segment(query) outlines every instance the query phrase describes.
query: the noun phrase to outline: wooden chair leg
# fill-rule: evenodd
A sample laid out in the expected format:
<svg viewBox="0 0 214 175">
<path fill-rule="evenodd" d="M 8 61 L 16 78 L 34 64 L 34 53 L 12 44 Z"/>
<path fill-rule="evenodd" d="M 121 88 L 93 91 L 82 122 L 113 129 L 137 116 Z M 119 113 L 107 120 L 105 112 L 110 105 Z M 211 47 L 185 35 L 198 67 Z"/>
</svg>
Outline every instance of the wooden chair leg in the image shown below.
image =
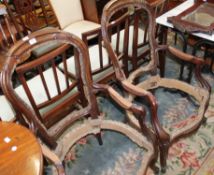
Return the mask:
<svg viewBox="0 0 214 175">
<path fill-rule="evenodd" d="M 160 158 L 161 172 L 164 173 L 166 172 L 166 166 L 168 154 L 169 146 L 169 142 L 164 142 L 159 145 Z"/>
<path fill-rule="evenodd" d="M 96 133 L 96 137 L 98 141 L 99 145 L 103 145 L 102 136 L 101 137 L 101 132 L 97 134 Z"/>
<path fill-rule="evenodd" d="M 185 64 L 182 60 L 180 68 L 179 80 L 183 80 L 183 77 L 184 65 Z"/>
</svg>

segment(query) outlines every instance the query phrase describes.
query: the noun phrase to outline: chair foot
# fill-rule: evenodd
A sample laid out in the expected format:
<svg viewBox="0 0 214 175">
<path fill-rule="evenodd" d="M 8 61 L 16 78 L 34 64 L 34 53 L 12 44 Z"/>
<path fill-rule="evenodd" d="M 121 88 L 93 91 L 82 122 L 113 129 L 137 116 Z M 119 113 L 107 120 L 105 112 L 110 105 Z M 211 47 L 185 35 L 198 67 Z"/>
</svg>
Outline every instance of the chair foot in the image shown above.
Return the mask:
<svg viewBox="0 0 214 175">
<path fill-rule="evenodd" d="M 155 175 L 158 175 L 159 173 L 159 167 L 156 166 L 155 163 L 156 162 L 152 163 L 150 167 L 153 171 Z"/>
<path fill-rule="evenodd" d="M 207 120 L 207 118 L 205 116 L 202 120 L 202 125 L 204 125 L 205 127 Z"/>
<path fill-rule="evenodd" d="M 161 173 L 166 173 L 166 167 L 161 167 Z"/>
<path fill-rule="evenodd" d="M 160 158 L 161 172 L 164 173 L 166 172 L 166 167 L 168 154 L 169 146 L 169 142 L 167 142 L 169 141 L 165 142 L 161 144 L 160 144 L 159 148 L 160 152 Z"/>
<path fill-rule="evenodd" d="M 97 133 L 99 134 L 96 134 L 96 137 L 100 146 L 104 144 L 103 143 L 101 133 Z"/>
</svg>

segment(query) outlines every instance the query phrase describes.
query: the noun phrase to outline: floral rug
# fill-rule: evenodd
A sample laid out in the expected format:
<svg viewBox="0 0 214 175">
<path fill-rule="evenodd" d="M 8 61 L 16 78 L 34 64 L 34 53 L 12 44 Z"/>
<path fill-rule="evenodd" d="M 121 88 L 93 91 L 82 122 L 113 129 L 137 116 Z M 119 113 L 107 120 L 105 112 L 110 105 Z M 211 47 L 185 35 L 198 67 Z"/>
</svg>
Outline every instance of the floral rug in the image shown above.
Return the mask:
<svg viewBox="0 0 214 175">
<path fill-rule="evenodd" d="M 66 172 L 69 175 L 135 175 L 139 167 L 144 154 L 145 150 L 139 147 L 126 137 L 118 133 L 110 131 L 105 131 L 102 133 L 104 145 L 100 146 L 94 136 L 89 136 L 80 140 L 68 153 L 65 160 Z M 167 161 L 167 169 L 165 175 L 197 175 L 214 175 L 214 138 L 213 140 L 214 132 L 214 88 L 213 90 L 210 101 L 209 107 L 206 113 L 207 122 L 200 127 L 195 133 L 188 137 L 180 139 L 170 147 L 169 154 Z M 163 125 L 167 124 L 176 120 L 182 119 L 185 114 L 194 113 L 194 105 L 190 104 L 185 96 L 181 96 L 177 99 L 172 99 L 166 91 L 164 96 L 160 96 L 159 104 L 164 104 L 163 106 L 157 113 L 163 115 L 160 119 Z M 126 121 L 126 115 L 124 111 L 120 109 L 117 105 L 107 98 L 98 97 L 98 101 L 100 109 L 105 115 L 106 119 L 112 119 L 124 122 Z M 166 73 L 167 77 L 176 76 L 178 77 L 179 71 L 179 66 L 174 60 L 167 59 L 167 69 Z M 208 80 L 211 86 L 214 87 L 214 75 L 204 73 L 204 77 Z M 53 175 L 52 167 L 48 166 L 45 171 L 45 174 Z M 149 169 L 146 175 L 151 175 L 154 173 Z M 173 125 L 174 129 L 180 126 Z M 193 79 L 192 84 L 196 83 Z M 165 107 L 166 105 L 170 105 L 170 107 Z M 159 172 L 160 175 L 163 173 Z"/>
</svg>

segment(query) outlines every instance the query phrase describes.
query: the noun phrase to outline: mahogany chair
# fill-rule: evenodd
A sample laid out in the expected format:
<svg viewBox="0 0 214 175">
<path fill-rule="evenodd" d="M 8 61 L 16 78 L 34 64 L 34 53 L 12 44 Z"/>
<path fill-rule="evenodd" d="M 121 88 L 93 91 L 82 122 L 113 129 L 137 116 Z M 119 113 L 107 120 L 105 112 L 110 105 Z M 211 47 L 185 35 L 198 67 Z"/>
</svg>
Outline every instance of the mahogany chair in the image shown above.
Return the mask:
<svg viewBox="0 0 214 175">
<path fill-rule="evenodd" d="M 48 0 L 34 0 L 33 3 L 34 7 L 40 12 L 39 15 L 39 17 L 41 17 L 45 18 L 45 20 L 48 25 L 49 27 L 49 25 L 53 26 L 57 26 L 57 22 L 54 14 L 51 8 L 49 2 L 48 4 Z"/>
<path fill-rule="evenodd" d="M 6 58 L 5 56 L 10 47 L 12 47 L 17 41 L 18 40 L 23 37 L 23 33 L 21 30 L 17 30 L 17 29 L 9 15 L 8 15 L 6 7 L 4 4 L 0 4 L 0 41 L 0 72 L 6 60 Z M 31 55 L 26 53 L 22 58 L 24 60 L 28 58 Z"/>
<path fill-rule="evenodd" d="M 154 158 L 154 150 L 153 146 L 149 140 L 136 130 L 126 124 L 116 121 L 110 120 L 106 120 L 99 114 L 96 98 L 93 92 L 92 81 L 90 71 L 89 55 L 85 44 L 78 38 L 74 35 L 56 30 L 47 29 L 47 30 L 38 31 L 29 35 L 27 40 L 21 40 L 13 47 L 12 47 L 8 53 L 9 58 L 1 74 L 1 85 L 5 95 L 13 106 L 16 112 L 28 123 L 30 128 L 36 135 L 40 136 L 44 143 L 41 143 L 44 156 L 56 165 L 59 174 L 64 174 L 64 170 L 62 164 L 64 157 L 69 150 L 70 147 L 80 139 L 90 134 L 96 135 L 100 144 L 102 144 L 100 132 L 102 130 L 111 130 L 122 133 L 138 145 L 146 149 L 138 174 L 145 174 L 146 170 L 148 166 Z M 68 105 L 74 104 L 74 102 L 68 100 L 72 93 L 77 94 L 87 103 L 79 109 L 76 109 L 70 113 L 64 118 L 52 126 L 47 127 L 43 120 L 35 109 L 35 105 L 32 100 L 34 96 L 30 94 L 33 92 L 41 94 L 39 100 L 44 102 L 39 107 L 50 104 L 54 101 L 56 110 L 51 114 L 60 113 L 62 109 L 66 110 Z M 56 60 L 60 57 L 56 57 L 60 52 L 64 53 L 65 48 L 70 48 L 71 45 L 74 49 L 76 65 L 76 79 L 67 79 L 67 73 L 63 74 L 57 69 Z M 51 53 L 30 62 L 20 64 L 20 56 L 45 43 L 55 41 L 63 43 L 62 47 L 57 49 Z M 12 77 L 15 70 L 20 76 L 23 88 L 25 89 L 30 102 L 24 100 L 23 96 L 12 84 Z M 114 99 L 121 101 L 121 105 L 127 109 L 137 113 L 143 113 L 144 109 L 133 105 L 127 100 L 115 94 Z M 38 74 L 34 77 L 25 83 L 24 78 L 22 75 L 28 68 L 38 69 Z M 41 87 L 38 87 L 39 84 L 34 84 L 32 92 L 27 89 L 30 88 L 30 81 L 36 81 L 40 79 L 42 83 L 40 83 Z M 48 82 L 44 83 L 46 79 L 50 80 L 52 78 L 51 87 L 50 89 Z M 75 86 L 79 81 L 80 87 L 73 92 Z M 66 59 L 62 56 L 61 58 L 66 68 Z M 70 126 L 69 132 L 64 133 L 64 131 Z M 65 98 L 67 93 L 68 99 L 62 99 L 61 97 Z M 44 66 L 45 61 L 49 63 L 48 65 Z M 62 82 L 60 81 L 60 77 L 64 77 Z M 84 89 L 84 93 L 78 89 Z M 43 100 L 46 95 L 46 101 Z M 52 71 L 52 76 L 50 74 Z M 77 125 L 72 125 L 77 123 Z"/>
<path fill-rule="evenodd" d="M 100 26 L 97 14 L 95 12 L 95 18 L 91 20 L 91 16 L 86 16 L 87 13 L 83 10 L 87 8 L 84 7 L 84 0 L 64 0 L 63 3 L 61 1 L 55 0 L 49 0 L 49 2 L 54 12 L 59 25 L 62 30 L 76 35 L 77 36 L 82 37 L 82 33 L 95 29 L 100 27 Z M 95 6 L 95 2 L 94 0 L 94 4 Z"/>
<path fill-rule="evenodd" d="M 183 52 L 187 52 L 187 48 L 190 47 L 192 48 L 192 54 L 195 55 L 200 52 L 203 53 L 203 58 L 205 61 L 205 65 L 206 63 L 205 67 L 204 65 L 205 69 L 209 69 L 209 72 L 213 73 L 213 62 L 214 64 L 213 55 L 213 42 L 210 42 L 191 35 L 190 33 L 186 32 L 184 33 L 176 29 L 175 39 L 175 44 L 177 44 L 177 38 L 179 37 L 182 41 L 182 48 Z M 184 61 L 182 62 L 181 63 L 179 79 L 186 81 L 190 83 L 191 82 L 193 70 L 192 65 L 190 65 Z M 187 67 L 189 72 L 187 78 L 184 78 L 184 68 Z M 208 66 L 206 66 L 206 65 L 210 65 Z M 208 67 L 210 68 L 207 68 Z"/>
<path fill-rule="evenodd" d="M 14 0 L 13 2 L 14 8 L 15 6 L 15 11 L 21 25 L 25 27 L 25 30 L 34 31 L 38 30 L 47 26 L 47 20 L 46 22 L 45 18 L 39 18 L 39 15 L 35 8 L 32 0 L 24 0 L 20 1 L 18 0 Z"/>
<path fill-rule="evenodd" d="M 10 17 L 11 21 L 15 27 L 16 31 L 18 31 L 19 37 L 20 38 L 22 38 L 32 32 L 38 30 L 46 28 L 55 28 L 51 26 L 46 26 L 50 23 L 47 23 L 44 17 L 40 17 L 35 8 L 32 0 L 22 1 L 13 1 L 13 4 L 8 4 L 7 0 L 3 0 L 3 2 L 7 8 L 7 11 Z M 37 48 L 32 51 L 32 56 L 36 58 L 41 56 L 50 51 L 60 46 L 60 45 L 54 42 L 42 46 L 42 47 Z"/>
<path fill-rule="evenodd" d="M 160 161 L 162 171 L 166 171 L 166 163 L 169 147 L 175 140 L 183 136 L 186 136 L 197 129 L 203 121 L 205 112 L 208 105 L 210 87 L 206 80 L 201 76 L 200 69 L 204 62 L 201 58 L 186 54 L 170 46 L 159 45 L 155 39 L 155 30 L 154 13 L 147 3 L 144 3 L 140 0 L 113 0 L 107 4 L 104 9 L 101 21 L 102 33 L 105 47 L 107 50 L 112 62 L 116 76 L 117 81 L 121 88 L 122 94 L 133 103 L 147 107 L 151 122 L 151 128 L 157 139 L 157 146 L 159 147 Z M 130 16 L 141 11 L 143 15 L 147 15 L 148 23 L 149 58 L 142 66 L 130 73 L 129 77 L 126 77 L 124 71 L 119 65 L 117 54 L 114 49 L 111 39 L 109 36 L 109 25 L 111 25 L 111 17 L 120 10 L 126 8 L 130 9 Z M 190 62 L 195 65 L 195 69 L 196 77 L 199 82 L 200 87 L 191 85 L 181 81 L 175 80 L 177 79 L 162 78 L 158 75 L 158 53 L 163 50 L 167 50 L 170 54 L 175 56 L 176 58 Z M 194 102 L 196 110 L 194 115 L 186 116 L 172 123 L 165 122 L 163 126 L 159 117 L 158 108 L 166 109 L 155 95 L 158 91 L 162 92 L 161 89 L 167 89 L 172 92 L 171 102 L 175 98 L 177 94 L 182 97 L 184 95 L 189 100 Z M 130 123 L 138 128 L 142 127 L 142 122 L 139 126 L 139 118 L 133 113 L 127 110 L 127 113 Z M 125 26 L 124 30 L 125 34 L 124 44 L 126 48 L 124 51 L 124 60 L 127 56 L 127 51 L 129 28 Z M 112 87 L 96 85 L 95 88 L 102 89 L 110 94 L 110 96 L 114 96 L 110 90 Z M 141 120 L 143 117 L 143 126 L 149 122 L 145 122 L 145 115 L 141 115 Z M 143 26 L 134 22 L 134 27 L 141 27 Z M 138 38 L 138 33 L 134 32 L 133 38 Z M 136 46 L 135 50 L 138 50 Z M 179 126 L 176 128 L 173 126 Z"/>
<path fill-rule="evenodd" d="M 129 60 L 131 63 L 132 67 L 128 69 L 128 61 L 123 63 L 126 65 L 124 66 L 127 70 L 125 71 L 126 75 L 131 71 L 136 69 L 142 62 L 146 61 L 146 55 L 149 53 L 148 48 L 148 27 L 147 18 L 149 18 L 140 11 L 139 11 L 135 13 L 134 13 L 130 16 L 126 17 L 126 18 L 122 24 L 120 21 L 120 27 L 118 27 L 119 23 L 110 29 L 112 30 L 110 31 L 117 31 L 117 34 L 111 36 L 112 45 L 114 49 L 115 49 L 117 53 L 123 53 L 125 48 L 123 44 L 118 44 L 125 42 L 125 33 L 124 26 L 129 26 L 129 32 L 127 33 L 128 37 L 127 38 L 129 41 L 127 46 L 128 48 L 127 53 L 128 51 L 128 56 Z M 152 8 L 154 9 L 154 14 L 156 17 L 160 15 L 164 12 L 166 8 L 167 2 L 166 0 L 157 0 L 150 2 L 148 0 L 148 5 Z M 156 33 L 156 37 L 158 37 L 160 31 L 158 27 L 157 28 Z M 137 37 L 133 37 L 133 33 L 137 33 Z M 114 16 L 111 23 L 115 23 Z M 118 28 L 113 30 L 112 29 L 112 28 Z"/>
</svg>

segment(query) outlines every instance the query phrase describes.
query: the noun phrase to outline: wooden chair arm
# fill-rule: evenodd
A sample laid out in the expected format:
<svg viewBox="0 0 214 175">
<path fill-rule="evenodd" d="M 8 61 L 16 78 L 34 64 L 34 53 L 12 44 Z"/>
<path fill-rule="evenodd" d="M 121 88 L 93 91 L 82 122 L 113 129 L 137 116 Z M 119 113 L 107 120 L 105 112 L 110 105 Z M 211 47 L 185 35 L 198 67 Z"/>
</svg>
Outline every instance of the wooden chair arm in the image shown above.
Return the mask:
<svg viewBox="0 0 214 175">
<path fill-rule="evenodd" d="M 41 143 L 42 152 L 45 158 L 46 158 L 53 163 L 56 168 L 59 175 L 65 175 L 65 171 L 62 163 L 58 156 L 52 151 L 44 145 L 42 144 Z"/>
<path fill-rule="evenodd" d="M 151 104 L 152 112 L 152 119 L 151 117 L 152 122 L 156 127 L 153 128 L 158 128 L 156 132 L 160 133 L 161 137 L 166 139 L 167 141 L 169 137 L 169 136 L 162 128 L 157 116 L 157 103 L 155 97 L 148 91 L 142 89 L 132 84 L 125 80 L 122 83 L 123 88 L 131 94 L 135 96 L 139 96 L 147 98 L 150 104 Z M 128 100 L 129 99 L 123 97 L 112 88 L 108 85 L 94 84 L 94 86 L 93 87 L 98 90 L 108 93 L 111 97 L 113 99 L 123 108 L 127 110 L 129 110 L 143 119 L 146 113 L 145 114 L 145 109 L 141 106 L 140 108 L 138 105 L 134 104 Z"/>
<path fill-rule="evenodd" d="M 98 38 L 99 34 L 101 37 L 101 27 L 88 31 L 84 32 L 83 34 L 82 32 L 82 40 L 86 43 L 84 44 L 88 44 L 88 38 L 94 36 L 98 35 L 97 36 Z"/>
<path fill-rule="evenodd" d="M 151 119 L 152 123 L 155 127 L 157 133 L 159 133 L 159 137 L 160 135 L 162 139 L 167 140 L 169 139 L 169 133 L 168 135 L 162 127 L 159 121 L 157 114 L 157 109 L 158 107 L 157 102 L 155 96 L 153 96 L 150 92 L 139 87 L 135 85 L 134 85 L 126 80 L 125 80 L 121 82 L 124 89 L 134 96 L 136 96 L 145 97 L 148 102 L 150 103 L 151 107 Z"/>
<path fill-rule="evenodd" d="M 140 115 L 144 117 L 145 115 L 145 109 L 142 107 L 140 107 L 134 104 L 126 98 L 123 97 L 116 91 L 110 86 L 105 84 L 106 85 L 102 84 L 95 84 L 92 86 L 96 89 L 94 90 L 102 91 L 106 93 L 119 105 L 124 109 L 127 110 L 129 110 L 136 114 Z"/>
<path fill-rule="evenodd" d="M 184 61 L 190 62 L 196 65 L 202 65 L 204 64 L 204 60 L 203 59 L 196 56 L 191 55 L 183 52 L 171 46 L 168 47 L 169 52 L 178 58 Z"/>
</svg>

